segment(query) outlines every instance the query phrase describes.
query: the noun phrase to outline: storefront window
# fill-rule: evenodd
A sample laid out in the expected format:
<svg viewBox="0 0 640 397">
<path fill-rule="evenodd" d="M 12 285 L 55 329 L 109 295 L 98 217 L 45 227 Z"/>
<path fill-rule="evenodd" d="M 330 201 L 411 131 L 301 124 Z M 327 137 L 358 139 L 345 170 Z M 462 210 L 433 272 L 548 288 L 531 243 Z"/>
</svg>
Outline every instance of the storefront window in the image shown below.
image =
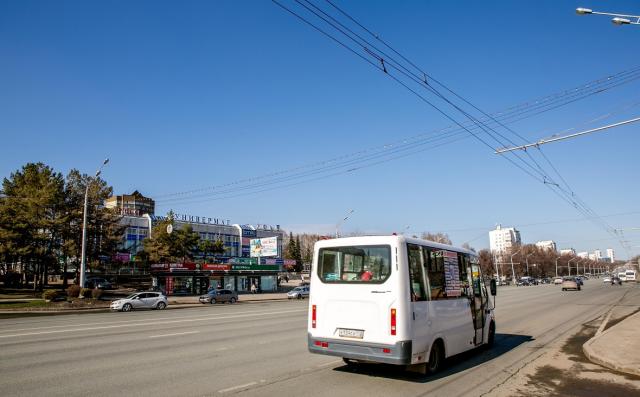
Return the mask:
<svg viewBox="0 0 640 397">
<path fill-rule="evenodd" d="M 236 289 L 235 282 L 235 276 L 225 276 L 224 279 L 224 287 L 225 289 L 234 290 Z"/>
<path fill-rule="evenodd" d="M 276 276 L 262 276 L 261 279 L 261 283 L 260 287 L 263 292 L 271 291 L 275 291 L 277 289 L 276 280 Z"/>
<path fill-rule="evenodd" d="M 249 289 L 249 281 L 246 276 L 239 276 L 237 277 L 238 285 L 238 291 L 248 291 Z"/>
</svg>

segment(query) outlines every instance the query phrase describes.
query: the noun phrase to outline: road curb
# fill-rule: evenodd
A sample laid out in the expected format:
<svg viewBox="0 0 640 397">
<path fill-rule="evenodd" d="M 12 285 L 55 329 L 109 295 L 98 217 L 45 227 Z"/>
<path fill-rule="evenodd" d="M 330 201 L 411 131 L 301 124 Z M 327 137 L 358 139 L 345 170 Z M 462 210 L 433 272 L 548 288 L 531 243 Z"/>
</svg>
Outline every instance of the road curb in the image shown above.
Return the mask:
<svg viewBox="0 0 640 397">
<path fill-rule="evenodd" d="M 640 368 L 620 364 L 613 359 L 597 354 L 590 346 L 601 338 L 606 336 L 613 330 L 614 330 L 622 324 L 640 313 L 633 315 L 629 316 L 609 329 L 593 337 L 583 344 L 582 350 L 586 357 L 592 362 L 617 371 L 633 375 L 640 376 Z"/>
</svg>

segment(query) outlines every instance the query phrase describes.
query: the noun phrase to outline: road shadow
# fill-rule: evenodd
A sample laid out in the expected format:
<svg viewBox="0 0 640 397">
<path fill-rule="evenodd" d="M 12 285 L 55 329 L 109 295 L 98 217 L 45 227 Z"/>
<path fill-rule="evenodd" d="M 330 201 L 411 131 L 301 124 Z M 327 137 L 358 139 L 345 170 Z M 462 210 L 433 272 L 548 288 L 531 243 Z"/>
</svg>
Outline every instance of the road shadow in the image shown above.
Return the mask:
<svg viewBox="0 0 640 397">
<path fill-rule="evenodd" d="M 495 342 L 493 347 L 489 349 L 484 347 L 480 347 L 448 358 L 445 363 L 445 367 L 441 371 L 436 374 L 426 376 L 419 373 L 408 371 L 402 366 L 383 364 L 373 364 L 363 363 L 352 366 L 345 365 L 332 369 L 335 371 L 345 372 L 360 375 L 371 376 L 409 381 L 419 383 L 426 383 L 452 375 L 483 364 L 492 360 L 512 350 L 525 343 L 533 341 L 535 339 L 528 335 L 506 334 L 497 333 L 495 337 Z"/>
</svg>

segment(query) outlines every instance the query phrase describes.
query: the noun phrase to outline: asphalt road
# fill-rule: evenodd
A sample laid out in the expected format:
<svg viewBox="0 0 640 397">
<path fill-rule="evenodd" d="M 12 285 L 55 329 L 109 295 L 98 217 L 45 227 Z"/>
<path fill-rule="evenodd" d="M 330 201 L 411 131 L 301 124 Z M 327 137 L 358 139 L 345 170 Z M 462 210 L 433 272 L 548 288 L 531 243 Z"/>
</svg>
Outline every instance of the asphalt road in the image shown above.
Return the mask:
<svg viewBox="0 0 640 397">
<path fill-rule="evenodd" d="M 365 365 L 353 370 L 334 357 L 309 354 L 306 349 L 306 323 L 307 301 L 287 301 L 207 306 L 183 310 L 84 314 L 0 319 L 0 390 L 3 396 L 60 396 L 93 395 L 190 396 L 239 394 L 261 396 L 284 395 L 321 396 L 414 396 L 435 393 L 439 395 L 491 395 L 522 367 L 535 359 L 557 339 L 567 337 L 584 323 L 600 317 L 625 295 L 640 291 L 635 285 L 616 286 L 604 285 L 598 280 L 589 280 L 581 292 L 563 292 L 557 286 L 502 287 L 498 290 L 496 346 L 491 350 L 481 350 L 455 358 L 441 374 L 427 377 L 380 365 Z"/>
</svg>

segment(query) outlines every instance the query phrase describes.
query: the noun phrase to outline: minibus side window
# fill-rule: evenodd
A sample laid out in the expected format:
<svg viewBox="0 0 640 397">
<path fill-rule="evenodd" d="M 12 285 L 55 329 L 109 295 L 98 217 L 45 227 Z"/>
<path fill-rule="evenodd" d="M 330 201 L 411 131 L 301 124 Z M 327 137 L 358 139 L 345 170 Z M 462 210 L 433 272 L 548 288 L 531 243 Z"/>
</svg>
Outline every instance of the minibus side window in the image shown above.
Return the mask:
<svg viewBox="0 0 640 397">
<path fill-rule="evenodd" d="M 428 299 L 425 292 L 425 286 L 423 272 L 423 259 L 421 247 L 413 244 L 407 244 L 407 249 L 409 273 L 411 298 L 411 301 L 424 301 Z"/>
<path fill-rule="evenodd" d="M 430 300 L 440 300 L 447 299 L 445 292 L 444 263 L 444 259 L 442 256 L 441 251 L 430 249 L 423 246 L 424 257 L 428 278 L 428 282 L 430 289 Z"/>
<path fill-rule="evenodd" d="M 461 288 L 461 297 L 470 297 L 473 295 L 473 291 L 471 290 L 470 279 L 467 275 L 467 271 L 470 264 L 469 255 L 467 254 L 458 253 L 458 257 L 459 277 Z"/>
</svg>

